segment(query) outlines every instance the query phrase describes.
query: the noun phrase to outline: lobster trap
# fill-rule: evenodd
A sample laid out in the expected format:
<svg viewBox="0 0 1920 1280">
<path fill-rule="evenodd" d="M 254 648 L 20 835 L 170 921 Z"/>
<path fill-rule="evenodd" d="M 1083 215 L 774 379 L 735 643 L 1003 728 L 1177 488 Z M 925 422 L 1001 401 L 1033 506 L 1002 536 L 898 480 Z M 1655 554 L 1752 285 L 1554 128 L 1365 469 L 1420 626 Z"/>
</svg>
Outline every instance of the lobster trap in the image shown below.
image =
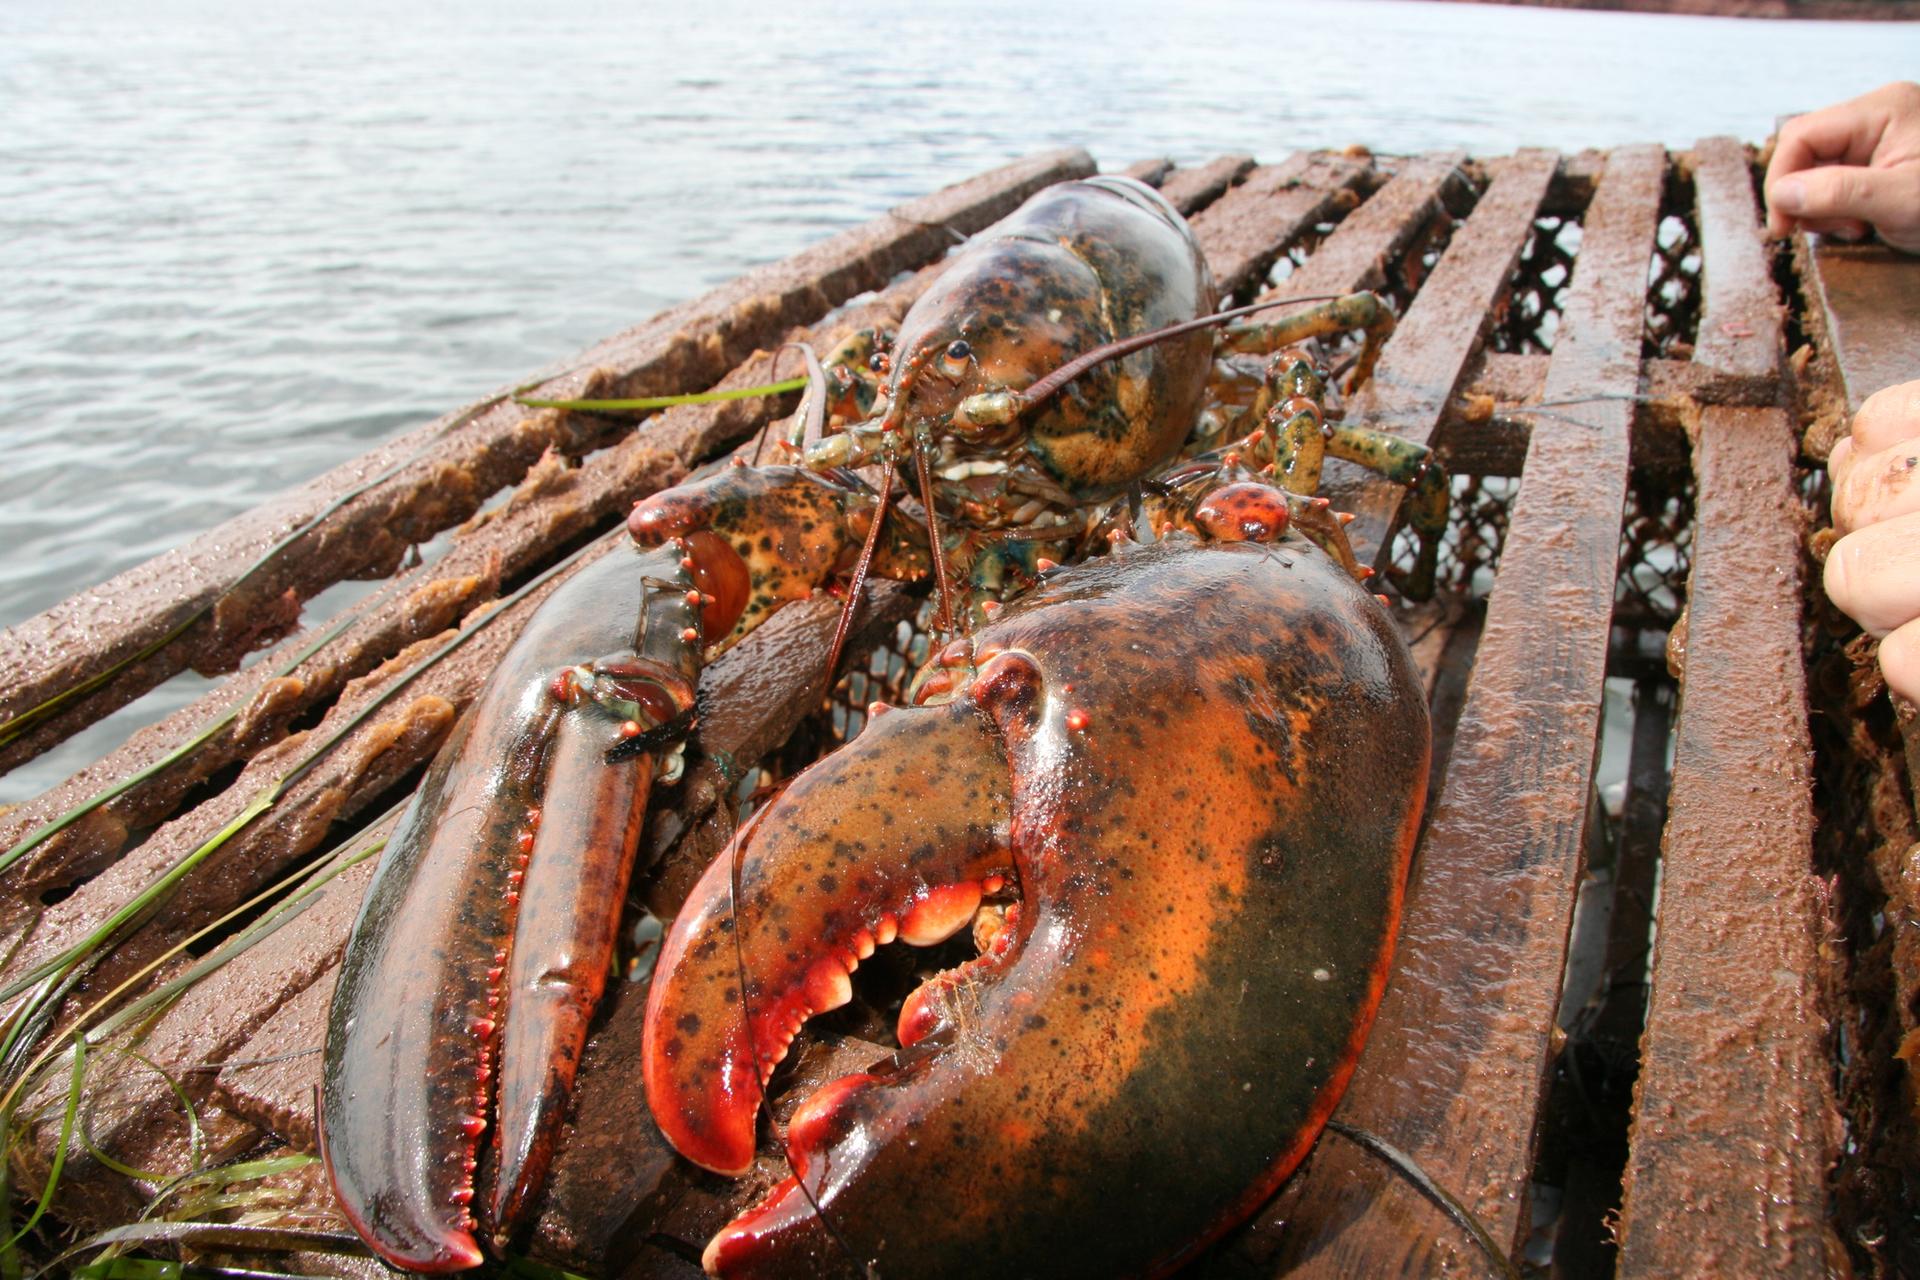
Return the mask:
<svg viewBox="0 0 1920 1280">
<path fill-rule="evenodd" d="M 1898 1054 L 1916 1022 L 1896 855 L 1914 817 L 1885 700 L 1853 730 L 1811 737 L 1807 706 L 1858 711 L 1873 693 L 1831 626 L 1802 649 L 1803 532 L 1822 502 L 1799 447 L 1805 423 L 1832 425 L 1865 391 L 1812 247 L 1772 256 L 1760 240 L 1753 156 L 1717 138 L 1692 149 L 1394 158 L 1328 153 L 1133 168 L 1189 217 L 1227 301 L 1376 289 L 1399 316 L 1376 377 L 1337 410 L 1435 447 L 1454 477 L 1436 598 L 1393 604 L 1428 691 L 1436 736 L 1427 814 L 1387 1001 L 1333 1132 L 1271 1202 L 1192 1264 L 1209 1276 L 1449 1274 L 1486 1268 L 1473 1223 L 1509 1267 L 1537 1275 L 1823 1274 L 1841 1249 L 1867 1270 L 1910 1266 L 1911 1091 Z M 70 1027 L 161 992 L 112 1033 L 130 1052 L 81 1091 L 85 1151 L 60 1136 L 66 1077 L 38 1076 L 14 1116 L 13 1163 L 31 1185 L 64 1162 L 53 1211 L 74 1236 L 133 1222 L 171 1175 L 245 1159 L 280 1217 L 275 1269 L 340 1272 L 338 1220 L 317 1166 L 256 1162 L 313 1149 L 317 1053 L 342 941 L 398 804 L 521 623 L 573 562 L 599 554 L 632 501 L 739 447 L 789 405 L 768 397 L 679 406 L 647 422 L 523 405 L 503 394 L 445 419 L 6 633 L 0 768 L 28 759 L 185 669 L 241 672 L 60 787 L 1 816 L 0 912 L 11 980 L 84 963 L 84 981 L 45 1008 L 43 1027 Z M 1092 170 L 1084 153 L 1060 152 L 981 174 L 602 343 L 540 386 L 551 400 L 636 396 L 771 383 L 773 346 L 895 321 L 938 273 L 953 232 L 977 232 L 1043 185 Z M 644 837 L 635 898 L 669 915 L 755 795 L 859 731 L 872 701 L 896 702 L 933 645 L 925 599 L 889 585 L 862 606 L 847 669 L 830 685 L 820 668 L 837 601 L 796 604 L 706 672 L 699 751 Z M 570 1132 L 529 1253 L 573 1268 L 691 1277 L 702 1241 L 781 1171 L 725 1188 L 650 1145 L 636 1070 L 643 987 L 618 983 L 589 1046 Z M 1410 566 L 1398 488 L 1333 465 L 1327 483 L 1363 561 Z M 873 1018 L 853 1012 L 802 1046 L 774 1106 L 872 1057 Z M 303 618 L 301 606 L 347 576 L 387 580 L 336 617 Z M 1419 1169 L 1423 1187 L 1343 1133 L 1388 1143 Z M 638 907 L 628 957 L 641 977 L 655 930 Z M 287 883 L 312 885 L 297 913 L 276 904 Z"/>
</svg>

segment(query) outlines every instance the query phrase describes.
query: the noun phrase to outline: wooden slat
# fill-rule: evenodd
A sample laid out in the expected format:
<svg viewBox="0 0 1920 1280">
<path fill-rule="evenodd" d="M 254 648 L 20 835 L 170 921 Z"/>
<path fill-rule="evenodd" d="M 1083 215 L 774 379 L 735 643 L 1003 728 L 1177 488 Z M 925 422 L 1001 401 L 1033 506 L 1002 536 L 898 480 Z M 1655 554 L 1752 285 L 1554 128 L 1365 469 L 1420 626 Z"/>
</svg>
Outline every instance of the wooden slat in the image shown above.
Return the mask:
<svg viewBox="0 0 1920 1280">
<path fill-rule="evenodd" d="M 1121 171 L 1123 175 L 1157 188 L 1161 187 L 1165 180 L 1173 171 L 1175 167 L 1170 159 L 1161 157 L 1134 162 Z"/>
<path fill-rule="evenodd" d="M 9 847 L 57 816 L 116 786 L 127 788 L 85 819 L 50 838 L 0 876 L 0 923 L 38 913 L 41 894 L 102 870 L 137 833 L 158 823 L 201 781 L 281 740 L 294 722 L 322 710 L 349 681 L 365 674 L 414 641 L 436 634 L 493 597 L 501 579 L 518 580 L 551 563 L 563 549 L 616 521 L 637 498 L 683 479 L 694 465 L 762 425 L 776 406 L 769 399 L 675 406 L 616 444 L 570 469 L 556 461 L 536 466 L 508 504 L 477 528 L 461 531 L 443 557 L 397 577 L 348 629 L 321 645 L 331 621 L 311 625 L 268 658 L 231 678 L 73 778 L 0 817 L 0 847 Z M 895 323 L 941 268 L 936 264 L 893 284 L 868 302 L 839 313 L 833 322 L 790 335 L 827 350 L 856 328 Z M 181 762 L 134 781 L 173 748 L 238 706 L 247 712 Z M 763 385 L 774 378 L 773 355 L 757 352 L 720 382 L 720 387 Z M 295 656 L 311 648 L 311 655 L 289 668 Z"/>
<path fill-rule="evenodd" d="M 1214 202 L 1254 168 L 1254 157 L 1243 155 L 1224 155 L 1198 167 L 1178 169 L 1164 178 L 1158 185 L 1161 192 L 1185 216 L 1191 216 Z"/>
<path fill-rule="evenodd" d="M 1826 1275 L 1825 1179 L 1840 1136 L 1827 1051 L 1828 1030 L 1818 1008 L 1820 900 L 1812 865 L 1811 757 L 1800 634 L 1802 506 L 1794 486 L 1795 434 L 1787 414 L 1774 409 L 1710 409 L 1703 414 L 1696 447 L 1697 494 L 1687 644 L 1659 902 L 1658 936 L 1620 1228 L 1620 1277 Z"/>
<path fill-rule="evenodd" d="M 1703 301 L 1694 361 L 1731 376 L 1752 379 L 1769 389 L 1777 375 L 1782 346 L 1782 307 L 1770 277 L 1745 146 L 1734 138 L 1721 137 L 1702 140 L 1694 148 L 1696 200 L 1703 256 L 1701 270 Z"/>
<path fill-rule="evenodd" d="M 1265 296 L 1309 296 L 1378 288 L 1385 284 L 1385 266 L 1395 258 L 1430 219 L 1448 182 L 1457 179 L 1464 152 L 1450 151 L 1411 159 L 1384 187 L 1341 223 L 1301 268 Z"/>
<path fill-rule="evenodd" d="M 1356 202 L 1354 191 L 1371 169 L 1368 163 L 1324 153 L 1297 153 L 1278 165 L 1255 168 L 1245 180 L 1193 218 L 1192 225 L 1224 300 L 1257 282 L 1292 240 Z"/>
<path fill-rule="evenodd" d="M 1388 997 L 1340 1115 L 1402 1149 L 1476 1214 L 1504 1249 L 1514 1250 L 1526 1233 L 1534 1131 L 1547 1071 L 1569 916 L 1578 877 L 1599 719 L 1627 465 L 1631 401 L 1607 398 L 1536 424 L 1448 774 L 1420 851 Z M 1588 214 L 1548 378 L 1548 398 L 1625 397 L 1637 386 L 1645 286 L 1665 164 L 1659 147 L 1633 147 L 1614 151 Z M 1300 1191 L 1290 1199 L 1282 1254 L 1306 1275 L 1408 1275 L 1483 1268 L 1456 1230 L 1377 1165 L 1339 1143 L 1322 1145 Z"/>
<path fill-rule="evenodd" d="M 1865 399 L 1876 391 L 1920 375 L 1920 267 L 1920 259 L 1878 244 L 1843 244 L 1820 237 L 1801 237 L 1796 256 L 1802 266 L 1803 286 L 1817 312 L 1816 323 L 1825 330 L 1844 387 L 1848 413 L 1856 412 Z"/>
<path fill-rule="evenodd" d="M 1486 315 L 1511 278 L 1558 160 L 1552 151 L 1526 149 L 1509 160 L 1450 243 L 1397 328 L 1371 380 L 1348 405 L 1348 422 L 1392 433 L 1421 444 L 1428 443 L 1455 394 L 1470 356 L 1483 339 Z M 1347 533 L 1362 564 L 1377 560 L 1406 491 L 1404 486 L 1351 466 L 1336 471 L 1329 467 L 1329 481 L 1359 480 L 1359 488 L 1339 491 L 1330 483 L 1336 503 L 1357 514 Z"/>
<path fill-rule="evenodd" d="M 345 577 L 387 572 L 408 547 L 467 517 L 489 493 L 517 480 L 550 446 L 582 452 L 595 425 L 521 407 L 503 398 L 409 433 L 112 580 L 0 634 L 0 724 L 90 679 L 156 642 L 193 610 L 223 602 L 214 626 L 204 624 L 68 705 L 48 722 L 0 748 L 0 769 L 19 763 L 190 665 L 209 670 L 227 670 L 252 646 L 263 619 L 284 632 L 301 601 Z M 539 384 L 552 397 L 648 395 L 705 388 L 756 349 L 852 296 L 939 256 L 951 243 L 953 231 L 971 234 L 1050 182 L 1093 172 L 1091 159 L 1077 149 L 1035 156 L 917 200 L 778 263 L 761 268 L 589 350 Z M 398 472 L 362 494 L 241 586 L 240 574 L 272 545 L 367 479 L 397 466 Z"/>
</svg>

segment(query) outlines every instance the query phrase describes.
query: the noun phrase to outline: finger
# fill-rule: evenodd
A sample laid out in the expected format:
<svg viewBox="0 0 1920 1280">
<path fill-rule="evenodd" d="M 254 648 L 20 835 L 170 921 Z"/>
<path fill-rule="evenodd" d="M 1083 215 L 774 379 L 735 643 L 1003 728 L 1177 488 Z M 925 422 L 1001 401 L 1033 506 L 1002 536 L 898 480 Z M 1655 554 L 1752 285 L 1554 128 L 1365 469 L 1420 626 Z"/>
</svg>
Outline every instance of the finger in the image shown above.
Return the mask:
<svg viewBox="0 0 1920 1280">
<path fill-rule="evenodd" d="M 1884 231 L 1885 225 L 1900 229 L 1916 219 L 1916 205 L 1920 205 L 1920 166 L 1879 169 L 1837 164 L 1796 172 L 1777 181 L 1771 193 L 1771 205 L 1803 221 L 1822 219 L 1864 219 Z"/>
<path fill-rule="evenodd" d="M 1836 495 L 1840 492 L 1857 457 L 1857 451 L 1851 437 L 1843 437 L 1832 446 L 1827 461 L 1831 490 Z"/>
<path fill-rule="evenodd" d="M 1842 241 L 1855 242 L 1866 239 L 1872 231 L 1865 222 L 1854 218 L 1821 218 L 1817 219 L 1801 219 L 1796 222 L 1797 229 L 1810 233 L 1828 236 Z"/>
<path fill-rule="evenodd" d="M 1877 452 L 1920 436 L 1920 379 L 1887 387 L 1872 394 L 1862 404 L 1852 423 L 1851 436 L 1854 448 L 1860 456 Z"/>
<path fill-rule="evenodd" d="M 1788 235 L 1800 210 L 1783 206 L 1778 194 L 1784 178 L 1819 165 L 1836 163 L 1865 164 L 1871 157 L 1885 123 L 1882 118 L 1854 101 L 1796 117 L 1781 128 L 1763 185 L 1768 212 L 1768 232 L 1775 236 Z"/>
<path fill-rule="evenodd" d="M 1877 92 L 1796 117 L 1783 125 L 1767 174 L 1769 188 L 1778 177 L 1821 164 L 1863 165 L 1870 160 L 1889 123 L 1887 106 L 1876 99 Z"/>
<path fill-rule="evenodd" d="M 1862 527 L 1842 537 L 1828 552 L 1823 579 L 1829 599 L 1870 634 L 1883 635 L 1920 615 L 1920 514 L 1910 514 Z"/>
<path fill-rule="evenodd" d="M 1842 478 L 1835 482 L 1832 505 L 1835 528 L 1844 533 L 1920 511 L 1920 435 L 1872 454 L 1853 454 Z M 1920 542 L 1914 546 L 1914 555 L 1920 558 Z"/>
<path fill-rule="evenodd" d="M 1908 622 L 1881 639 L 1878 657 L 1884 678 L 1893 692 L 1913 702 L 1920 702 L 1920 619 Z"/>
</svg>

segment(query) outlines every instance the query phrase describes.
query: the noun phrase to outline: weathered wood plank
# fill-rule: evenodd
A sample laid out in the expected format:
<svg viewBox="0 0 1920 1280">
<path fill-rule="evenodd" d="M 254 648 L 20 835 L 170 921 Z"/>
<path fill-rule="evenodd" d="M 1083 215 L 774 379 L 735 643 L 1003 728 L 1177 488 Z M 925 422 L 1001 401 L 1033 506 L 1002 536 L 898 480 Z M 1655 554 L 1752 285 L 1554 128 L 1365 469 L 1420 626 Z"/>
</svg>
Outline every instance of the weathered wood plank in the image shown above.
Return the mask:
<svg viewBox="0 0 1920 1280">
<path fill-rule="evenodd" d="M 397 577 L 346 631 L 320 644 L 331 622 L 310 625 L 272 654 L 54 789 L 0 816 L 0 846 L 10 847 L 47 822 L 113 787 L 127 788 L 83 820 L 49 838 L 0 876 L 0 921 L 16 920 L 39 909 L 39 895 L 105 868 L 136 833 L 161 821 L 203 780 L 281 740 L 294 722 L 327 705 L 344 687 L 417 640 L 436 634 L 493 598 L 501 579 L 517 580 L 547 565 L 567 546 L 618 519 L 635 499 L 683 479 L 694 465 L 763 425 L 775 408 L 775 401 L 761 398 L 673 408 L 571 470 L 555 457 L 536 466 L 506 506 L 459 533 L 443 557 Z M 825 350 L 861 327 L 895 323 L 942 267 L 935 263 L 821 325 L 789 335 Z M 236 707 L 244 713 L 182 761 L 136 781 L 136 776 Z M 721 388 L 763 385 L 774 378 L 774 355 L 758 351 L 719 383 Z M 311 647 L 314 652 L 293 666 L 295 657 Z"/>
<path fill-rule="evenodd" d="M 1557 163 L 1553 151 L 1525 149 L 1506 164 L 1447 247 L 1390 340 L 1373 377 L 1349 404 L 1347 421 L 1427 444 L 1453 399 L 1469 359 L 1482 340 L 1488 311 L 1508 284 Z M 1338 504 L 1356 513 L 1347 533 L 1362 564 L 1376 562 L 1407 489 L 1357 467 L 1329 468 L 1329 489 Z"/>
<path fill-rule="evenodd" d="M 1770 274 L 1745 146 L 1734 138 L 1720 137 L 1701 140 L 1694 149 L 1696 199 L 1702 254 L 1703 305 L 1693 360 L 1728 375 L 1753 381 L 1768 391 L 1776 379 L 1782 351 L 1782 308 Z"/>
<path fill-rule="evenodd" d="M 1137 161 L 1121 171 L 1124 176 L 1135 179 L 1158 189 L 1175 168 L 1172 160 L 1163 157 Z"/>
<path fill-rule="evenodd" d="M 1481 351 L 1469 364 L 1463 388 L 1452 401 L 1432 441 L 1455 474 L 1519 476 L 1532 423 L 1525 406 L 1541 401 L 1549 357 L 1541 355 Z M 1632 428 L 1633 467 L 1676 471 L 1690 466 L 1687 433 L 1702 406 L 1717 404 L 1769 404 L 1776 393 L 1770 389 L 1760 396 L 1747 395 L 1741 383 L 1691 361 L 1656 359 L 1644 361 Z"/>
<path fill-rule="evenodd" d="M 1191 224 L 1224 300 L 1257 283 L 1292 239 L 1358 202 L 1355 191 L 1371 169 L 1366 162 L 1320 153 L 1295 153 L 1280 165 L 1257 167 L 1242 182 L 1194 217 Z"/>
<path fill-rule="evenodd" d="M 1420 231 L 1434 211 L 1447 183 L 1457 179 L 1464 152 L 1448 151 L 1409 160 L 1390 181 L 1340 224 L 1300 268 L 1264 297 L 1333 295 L 1384 286 L 1385 268 Z"/>
<path fill-rule="evenodd" d="M 293 625 L 301 601 L 343 578 L 388 573 L 408 548 L 469 516 L 487 495 L 518 480 L 550 446 L 575 454 L 611 439 L 608 422 L 520 407 L 506 393 L 413 431 L 110 581 L 0 634 L 0 735 L 17 716 L 134 658 L 199 609 L 220 606 L 211 617 L 0 746 L 0 770 L 18 764 L 189 666 L 210 672 L 230 669 L 244 653 Z M 541 394 L 555 398 L 649 395 L 703 388 L 790 327 L 945 252 L 953 231 L 971 234 L 1044 185 L 1094 170 L 1083 151 L 1060 151 L 1029 158 L 920 199 L 785 260 L 761 268 L 595 347 L 537 381 Z M 385 475 L 243 582 L 242 572 L 280 540 L 373 477 Z"/>
<path fill-rule="evenodd" d="M 1800 501 L 1794 485 L 1795 434 L 1787 414 L 1773 409 L 1710 409 L 1702 416 L 1696 449 L 1697 496 L 1688 631 L 1659 904 L 1659 926 L 1620 1231 L 1622 1277 L 1687 1275 L 1827 1275 L 1825 1185 L 1842 1125 L 1833 1100 L 1826 1023 L 1818 1007 L 1820 898 L 1812 866 L 1811 750 L 1800 634 Z"/>
<path fill-rule="evenodd" d="M 1254 158 L 1246 155 L 1224 155 L 1198 167 L 1177 169 L 1157 185 L 1162 194 L 1184 215 L 1190 217 L 1216 201 L 1254 168 Z"/>
<path fill-rule="evenodd" d="M 1447 777 L 1418 859 L 1390 990 L 1341 1116 L 1402 1149 L 1476 1214 L 1503 1248 L 1515 1249 L 1526 1234 L 1533 1137 L 1546 1076 L 1570 910 L 1579 873 L 1600 706 L 1627 468 L 1630 400 L 1599 398 L 1568 417 L 1536 424 Z M 1624 397 L 1637 386 L 1644 294 L 1665 160 L 1659 147 L 1632 147 L 1613 152 L 1591 207 L 1548 378 L 1548 398 Z M 1480 1266 L 1456 1231 L 1391 1177 L 1344 1144 L 1324 1145 L 1288 1211 L 1293 1226 L 1281 1252 L 1307 1275 L 1409 1275 Z"/>
<path fill-rule="evenodd" d="M 1822 237 L 1801 237 L 1795 254 L 1802 267 L 1803 286 L 1826 332 L 1845 392 L 1848 414 L 1857 412 L 1863 401 L 1877 390 L 1913 379 L 1920 370 L 1920 305 L 1920 259 L 1878 244 L 1844 244 Z"/>
</svg>

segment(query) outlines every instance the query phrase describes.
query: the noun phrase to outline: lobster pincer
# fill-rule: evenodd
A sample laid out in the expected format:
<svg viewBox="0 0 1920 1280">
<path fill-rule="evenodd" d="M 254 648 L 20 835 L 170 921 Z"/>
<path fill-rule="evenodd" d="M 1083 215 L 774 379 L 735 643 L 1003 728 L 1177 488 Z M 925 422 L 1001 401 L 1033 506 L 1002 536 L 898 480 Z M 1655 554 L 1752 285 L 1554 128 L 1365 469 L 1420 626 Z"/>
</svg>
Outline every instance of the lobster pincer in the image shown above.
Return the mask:
<svg viewBox="0 0 1920 1280">
<path fill-rule="evenodd" d="M 726 563 L 700 534 L 645 552 L 624 544 L 574 575 L 535 616 L 442 751 L 390 841 L 341 964 L 327 1036 L 321 1123 L 323 1151 L 344 1211 L 362 1235 L 396 1266 L 451 1271 L 479 1263 L 473 1201 L 482 1134 L 495 1132 L 496 1189 L 485 1215 L 496 1234 L 509 1230 L 549 1160 L 611 944 L 652 780 L 678 769 L 681 741 L 691 724 L 702 635 L 732 628 L 739 601 L 712 594 L 711 562 Z"/>
<path fill-rule="evenodd" d="M 895 1276 L 1022 1274 L 1106 1276 L 1162 1272 L 1252 1209 L 1303 1156 L 1344 1088 L 1383 988 L 1427 766 L 1425 701 L 1388 614 L 1336 559 L 1288 524 L 1288 497 L 1271 488 L 1277 510 L 1252 541 L 1210 541 L 1183 532 L 1054 574 L 923 674 L 916 705 L 887 710 L 846 747 L 794 781 L 710 867 L 664 945 L 648 1008 L 643 1070 L 656 1120 L 682 1154 L 720 1172 L 739 1172 L 754 1153 L 761 1086 L 805 1020 L 846 1000 L 859 962 L 889 940 L 929 944 L 966 925 L 986 894 L 1014 893 L 1008 924 L 980 958 L 929 981 L 901 1009 L 895 1059 L 824 1086 L 794 1113 L 783 1139 L 795 1175 L 711 1241 L 704 1264 L 719 1276 L 819 1275 L 841 1266 Z"/>
</svg>

